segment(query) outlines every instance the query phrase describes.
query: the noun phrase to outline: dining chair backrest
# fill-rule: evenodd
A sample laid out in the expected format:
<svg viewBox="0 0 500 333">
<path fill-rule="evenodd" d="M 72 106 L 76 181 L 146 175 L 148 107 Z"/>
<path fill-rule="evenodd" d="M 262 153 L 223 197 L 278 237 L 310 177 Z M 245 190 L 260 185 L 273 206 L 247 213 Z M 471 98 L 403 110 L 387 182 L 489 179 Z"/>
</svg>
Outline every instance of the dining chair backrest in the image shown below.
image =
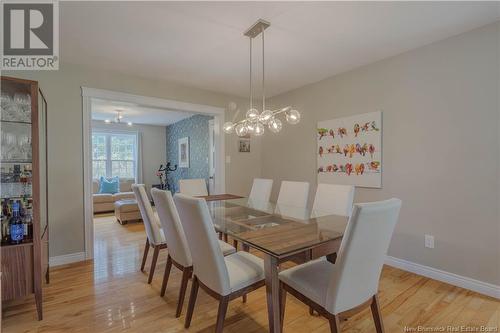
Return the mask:
<svg viewBox="0 0 500 333">
<path fill-rule="evenodd" d="M 188 267 L 192 266 L 192 260 L 186 237 L 180 220 L 179 215 L 170 192 L 154 188 L 151 191 L 151 192 L 159 218 L 168 246 L 168 251 L 173 260 L 183 266 Z"/>
<path fill-rule="evenodd" d="M 214 231 L 214 226 L 205 200 L 201 198 L 195 198 L 191 196 L 180 194 L 174 195 L 174 201 L 179 213 L 180 219 L 184 229 L 192 256 L 194 273 L 202 283 L 214 291 L 222 295 L 227 295 L 231 292 L 229 281 L 229 276 L 222 251 L 216 234 Z"/>
<path fill-rule="evenodd" d="M 282 181 L 277 201 L 277 204 L 298 207 L 307 207 L 309 192 L 309 188 L 310 184 L 308 182 Z"/>
<path fill-rule="evenodd" d="M 155 216 L 145 189 L 145 184 L 133 184 L 132 189 L 135 195 L 136 201 L 137 201 L 143 222 L 149 242 L 153 245 L 157 245 L 162 243 L 161 231 Z"/>
<path fill-rule="evenodd" d="M 386 255 L 395 226 L 397 222 L 401 205 L 401 200 L 393 198 L 388 200 L 370 203 L 356 204 L 344 234 L 335 265 L 329 284 L 326 296 L 326 310 L 333 314 L 337 314 L 360 305 L 368 300 L 378 292 L 379 279 Z"/>
<path fill-rule="evenodd" d="M 351 215 L 355 188 L 351 185 L 325 184 L 318 184 L 313 206 L 313 211 L 316 217 L 326 215 L 337 215 L 349 217 Z"/>
<path fill-rule="evenodd" d="M 205 179 L 180 179 L 179 182 L 179 193 L 184 194 L 192 196 L 208 196 L 208 192 L 206 183 Z"/>
<path fill-rule="evenodd" d="M 249 197 L 249 200 L 251 200 L 251 202 L 269 202 L 271 194 L 272 189 L 273 181 L 274 180 L 270 179 L 254 178 L 253 183 Z"/>
</svg>

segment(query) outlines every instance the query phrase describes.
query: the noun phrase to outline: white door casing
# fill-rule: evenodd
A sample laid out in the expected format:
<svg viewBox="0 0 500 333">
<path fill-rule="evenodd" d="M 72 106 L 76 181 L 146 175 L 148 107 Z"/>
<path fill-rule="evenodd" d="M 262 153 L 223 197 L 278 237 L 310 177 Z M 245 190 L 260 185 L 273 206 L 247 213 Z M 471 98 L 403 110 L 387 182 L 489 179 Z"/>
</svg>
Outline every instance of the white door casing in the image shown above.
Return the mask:
<svg viewBox="0 0 500 333">
<path fill-rule="evenodd" d="M 83 122 L 83 152 L 84 202 L 85 259 L 92 259 L 94 253 L 93 249 L 94 245 L 93 211 L 92 196 L 92 166 L 91 153 L 92 109 L 92 98 L 97 98 L 115 101 L 134 103 L 138 105 L 165 109 L 179 111 L 209 115 L 213 116 L 214 129 L 213 129 L 215 152 L 215 157 L 213 163 L 215 167 L 215 177 L 218 181 L 214 185 L 214 189 L 215 193 L 225 193 L 225 139 L 223 135 L 222 126 L 224 122 L 225 110 L 222 108 L 206 105 L 189 103 L 153 97 L 143 96 L 119 92 L 85 87 L 81 87 L 82 92 Z"/>
</svg>

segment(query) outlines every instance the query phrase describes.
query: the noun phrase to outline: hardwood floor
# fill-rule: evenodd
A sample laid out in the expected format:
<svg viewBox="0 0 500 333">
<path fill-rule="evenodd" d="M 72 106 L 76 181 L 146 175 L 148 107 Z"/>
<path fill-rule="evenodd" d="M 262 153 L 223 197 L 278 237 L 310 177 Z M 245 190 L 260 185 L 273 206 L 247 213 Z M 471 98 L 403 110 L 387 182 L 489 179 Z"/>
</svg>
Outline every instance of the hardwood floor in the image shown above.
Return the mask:
<svg viewBox="0 0 500 333">
<path fill-rule="evenodd" d="M 26 332 L 149 332 L 214 332 L 217 312 L 217 301 L 200 290 L 190 329 L 184 329 L 185 308 L 180 318 L 175 317 L 181 274 L 179 270 L 172 270 L 165 296 L 160 298 L 162 278 L 168 251 L 162 251 L 152 285 L 147 285 L 147 273 L 139 272 L 145 240 L 143 224 L 131 223 L 123 226 L 118 224 L 111 215 L 95 219 L 95 260 L 58 267 L 51 269 L 51 284 L 44 287 L 44 321 L 37 321 L 34 303 L 30 299 L 22 302 L 4 304 L 3 333 Z M 465 290 L 386 266 L 383 271 L 379 293 L 382 315 L 387 333 L 405 332 L 404 327 L 427 327 L 468 325 L 500 327 L 500 301 Z M 238 299 L 230 302 L 225 323 L 225 332 L 268 332 L 265 287 L 249 295 L 247 304 Z M 329 332 L 329 322 L 321 317 L 309 315 L 308 307 L 289 295 L 287 302 L 284 324 L 284 332 L 309 333 Z M 375 329 L 370 311 L 368 309 L 340 324 L 343 333 L 373 333 Z M 149 267 L 151 257 L 145 267 Z"/>
</svg>

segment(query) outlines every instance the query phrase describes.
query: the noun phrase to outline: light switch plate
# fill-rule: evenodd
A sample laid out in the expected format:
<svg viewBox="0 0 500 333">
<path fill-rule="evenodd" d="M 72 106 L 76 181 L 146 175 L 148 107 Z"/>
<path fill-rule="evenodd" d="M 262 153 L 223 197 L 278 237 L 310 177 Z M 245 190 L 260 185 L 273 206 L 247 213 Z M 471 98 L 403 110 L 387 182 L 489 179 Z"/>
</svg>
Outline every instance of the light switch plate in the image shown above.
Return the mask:
<svg viewBox="0 0 500 333">
<path fill-rule="evenodd" d="M 433 249 L 434 247 L 434 236 L 432 235 L 425 235 L 425 246 L 426 248 L 430 248 Z"/>
</svg>

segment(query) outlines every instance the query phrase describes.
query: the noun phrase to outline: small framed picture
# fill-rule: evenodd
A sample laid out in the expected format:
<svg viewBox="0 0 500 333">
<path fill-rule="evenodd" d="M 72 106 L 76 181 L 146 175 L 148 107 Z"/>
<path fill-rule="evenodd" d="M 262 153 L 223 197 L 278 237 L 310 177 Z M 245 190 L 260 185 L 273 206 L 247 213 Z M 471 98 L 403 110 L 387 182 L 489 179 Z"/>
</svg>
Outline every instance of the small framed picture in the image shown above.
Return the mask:
<svg viewBox="0 0 500 333">
<path fill-rule="evenodd" d="M 185 137 L 178 140 L 178 166 L 181 168 L 189 168 L 189 164 L 190 160 L 189 155 L 189 137 Z"/>
<path fill-rule="evenodd" d="M 239 142 L 239 152 L 250 152 L 250 139 L 240 139 Z"/>
</svg>

